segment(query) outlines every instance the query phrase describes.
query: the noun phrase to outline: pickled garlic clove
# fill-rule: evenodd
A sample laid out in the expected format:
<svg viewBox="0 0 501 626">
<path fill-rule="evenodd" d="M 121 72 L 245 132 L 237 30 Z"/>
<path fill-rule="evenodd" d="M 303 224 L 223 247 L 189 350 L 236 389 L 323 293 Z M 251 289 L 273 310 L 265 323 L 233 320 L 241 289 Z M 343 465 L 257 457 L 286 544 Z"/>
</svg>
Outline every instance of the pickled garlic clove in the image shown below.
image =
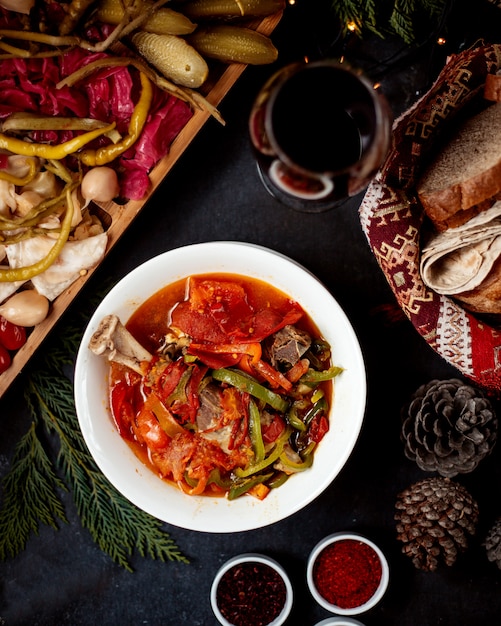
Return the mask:
<svg viewBox="0 0 501 626">
<path fill-rule="evenodd" d="M 85 201 L 85 207 L 93 200 L 100 202 L 109 202 L 119 195 L 120 189 L 117 175 L 114 169 L 104 166 L 96 166 L 89 170 L 83 177 L 81 185 L 81 193 Z"/>
<path fill-rule="evenodd" d="M 31 327 L 35 326 L 44 320 L 47 316 L 49 309 L 49 300 L 34 289 L 28 289 L 17 292 L 0 306 L 0 314 L 11 323 L 26 327 Z"/>
</svg>

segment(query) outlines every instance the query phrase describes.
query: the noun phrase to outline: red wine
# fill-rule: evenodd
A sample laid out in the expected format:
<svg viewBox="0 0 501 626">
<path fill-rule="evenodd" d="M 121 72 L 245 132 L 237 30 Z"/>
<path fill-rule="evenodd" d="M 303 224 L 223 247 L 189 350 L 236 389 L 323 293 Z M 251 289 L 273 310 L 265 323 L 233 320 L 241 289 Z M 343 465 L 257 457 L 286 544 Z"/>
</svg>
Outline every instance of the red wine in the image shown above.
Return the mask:
<svg viewBox="0 0 501 626">
<path fill-rule="evenodd" d="M 391 125 L 389 112 L 382 97 L 376 92 L 369 82 L 344 64 L 327 60 L 313 63 L 300 63 L 287 66 L 272 76 L 258 95 L 251 113 L 249 128 L 257 159 L 259 175 L 268 191 L 282 202 L 303 211 L 316 212 L 325 210 L 362 190 L 381 164 L 389 144 Z"/>
<path fill-rule="evenodd" d="M 331 66 L 319 66 L 304 69 L 291 77 L 282 85 L 271 102 L 271 134 L 277 149 L 293 163 L 312 172 L 324 173 L 341 171 L 356 163 L 361 157 L 367 138 L 362 137 L 374 123 L 372 111 L 373 105 L 370 93 L 353 75 L 344 70 Z"/>
</svg>

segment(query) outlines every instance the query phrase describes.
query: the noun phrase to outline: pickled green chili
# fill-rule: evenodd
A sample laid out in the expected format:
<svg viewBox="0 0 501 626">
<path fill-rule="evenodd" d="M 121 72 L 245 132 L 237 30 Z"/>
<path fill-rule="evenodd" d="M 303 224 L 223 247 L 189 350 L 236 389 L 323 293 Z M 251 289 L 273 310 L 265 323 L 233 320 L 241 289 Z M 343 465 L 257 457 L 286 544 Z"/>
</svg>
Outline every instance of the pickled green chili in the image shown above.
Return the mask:
<svg viewBox="0 0 501 626">
<path fill-rule="evenodd" d="M 115 128 L 115 122 L 101 128 L 93 130 L 77 136 L 65 142 L 55 145 L 40 143 L 30 142 L 0 133 L 0 148 L 19 155 L 28 156 L 35 156 L 50 159 L 54 159 L 59 160 L 77 151 L 90 142 L 100 136 L 107 133 Z"/>
<path fill-rule="evenodd" d="M 19 177 L 9 173 L 3 170 L 0 170 L 0 180 L 4 180 L 16 186 L 23 186 L 27 184 L 33 180 L 38 172 L 37 163 L 36 159 L 30 158 L 27 163 L 29 170 L 27 174 L 23 177 Z"/>
<path fill-rule="evenodd" d="M 273 408 L 283 413 L 287 410 L 289 403 L 281 396 L 263 386 L 250 376 L 229 368 L 221 368 L 212 371 L 212 377 L 216 380 L 226 383 L 248 393 L 252 396 L 268 404 Z"/>
<path fill-rule="evenodd" d="M 68 239 L 71 229 L 71 224 L 74 211 L 74 206 L 71 197 L 71 191 L 69 188 L 66 193 L 67 206 L 65 215 L 61 224 L 61 228 L 57 239 L 47 255 L 40 260 L 28 266 L 16 268 L 0 269 L 0 282 L 13 282 L 21 280 L 26 281 L 43 272 L 50 267 L 59 255 Z"/>
</svg>

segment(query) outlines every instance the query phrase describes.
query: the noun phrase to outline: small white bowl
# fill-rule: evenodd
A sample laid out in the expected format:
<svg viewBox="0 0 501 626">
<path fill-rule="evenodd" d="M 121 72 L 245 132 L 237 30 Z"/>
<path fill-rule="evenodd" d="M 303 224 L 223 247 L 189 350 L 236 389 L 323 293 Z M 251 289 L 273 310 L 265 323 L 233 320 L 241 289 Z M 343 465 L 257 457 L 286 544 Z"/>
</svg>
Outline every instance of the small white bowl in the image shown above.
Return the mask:
<svg viewBox="0 0 501 626">
<path fill-rule="evenodd" d="M 364 626 L 362 623 L 355 619 L 351 619 L 350 617 L 328 617 L 328 618 L 316 623 L 315 626 Z"/>
<path fill-rule="evenodd" d="M 283 580 L 285 587 L 285 601 L 281 612 L 266 626 L 280 626 L 285 623 L 291 611 L 293 603 L 293 589 L 289 578 L 284 568 L 275 560 L 265 555 L 254 553 L 245 553 L 232 558 L 222 565 L 218 571 L 213 581 L 211 589 L 210 597 L 212 609 L 218 621 L 224 626 L 234 626 L 233 622 L 228 621 L 221 612 L 217 600 L 217 594 L 219 585 L 224 575 L 233 568 L 245 563 L 257 563 L 268 566 L 277 572 Z"/>
<path fill-rule="evenodd" d="M 317 544 L 310 554 L 307 567 L 307 582 L 311 593 L 317 602 L 324 608 L 333 613 L 346 616 L 359 614 L 367 611 L 374 607 L 381 599 L 385 593 L 389 582 L 389 566 L 386 558 L 378 546 L 370 540 L 363 536 L 357 533 L 345 533 L 341 532 L 332 534 L 326 537 Z M 336 542 L 347 541 L 362 542 L 372 549 L 378 558 L 381 565 L 381 574 L 379 583 L 373 594 L 363 604 L 352 607 L 341 607 L 328 601 L 319 591 L 315 583 L 314 568 L 317 560 L 323 551 Z M 345 624 L 341 620 L 340 624 Z"/>
<path fill-rule="evenodd" d="M 75 372 L 75 403 L 80 427 L 87 445 L 99 468 L 112 484 L 132 503 L 162 521 L 194 531 L 222 533 L 243 531 L 263 527 L 283 519 L 302 509 L 324 491 L 336 477 L 347 461 L 358 438 L 365 411 L 366 395 L 366 373 L 361 349 L 354 331 L 343 310 L 325 287 L 307 270 L 292 260 L 272 250 L 246 243 L 221 241 L 190 245 L 168 251 L 142 264 L 127 275 L 107 294 L 94 313 L 84 334 L 77 357 Z M 188 495 L 162 479 L 142 463 L 119 434 L 112 421 L 109 409 L 108 375 L 109 365 L 105 359 L 92 353 L 88 347 L 90 339 L 105 315 L 115 314 L 125 323 L 142 303 L 162 288 L 183 278 L 208 273 L 228 273 L 251 277 L 267 282 L 298 302 L 315 323 L 321 334 L 331 345 L 333 363 L 344 368 L 333 384 L 335 390 L 329 416 L 330 428 L 315 451 L 314 462 L 311 468 L 294 476 L 278 489 L 273 489 L 263 501 L 247 496 L 231 501 L 225 498 Z"/>
</svg>

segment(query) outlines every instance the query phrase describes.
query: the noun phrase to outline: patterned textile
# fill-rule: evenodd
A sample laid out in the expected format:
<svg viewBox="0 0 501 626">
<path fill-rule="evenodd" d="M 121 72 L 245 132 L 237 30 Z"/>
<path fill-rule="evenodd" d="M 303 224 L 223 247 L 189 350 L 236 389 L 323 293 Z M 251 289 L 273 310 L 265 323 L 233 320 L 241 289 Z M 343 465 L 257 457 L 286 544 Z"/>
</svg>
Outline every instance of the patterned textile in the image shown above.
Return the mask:
<svg viewBox="0 0 501 626">
<path fill-rule="evenodd" d="M 430 90 L 395 122 L 393 144 L 385 164 L 368 188 L 360 207 L 361 224 L 373 252 L 392 289 L 401 308 L 417 330 L 433 349 L 456 368 L 479 385 L 497 392 L 501 391 L 501 327 L 497 328 L 479 319 L 448 297 L 438 295 L 425 286 L 419 273 L 420 237 L 424 215 L 414 189 L 423 167 L 427 164 L 438 136 L 446 129 L 459 111 L 477 96 L 481 97 L 486 74 L 498 71 L 501 67 L 501 45 L 483 45 L 451 57 Z"/>
</svg>

